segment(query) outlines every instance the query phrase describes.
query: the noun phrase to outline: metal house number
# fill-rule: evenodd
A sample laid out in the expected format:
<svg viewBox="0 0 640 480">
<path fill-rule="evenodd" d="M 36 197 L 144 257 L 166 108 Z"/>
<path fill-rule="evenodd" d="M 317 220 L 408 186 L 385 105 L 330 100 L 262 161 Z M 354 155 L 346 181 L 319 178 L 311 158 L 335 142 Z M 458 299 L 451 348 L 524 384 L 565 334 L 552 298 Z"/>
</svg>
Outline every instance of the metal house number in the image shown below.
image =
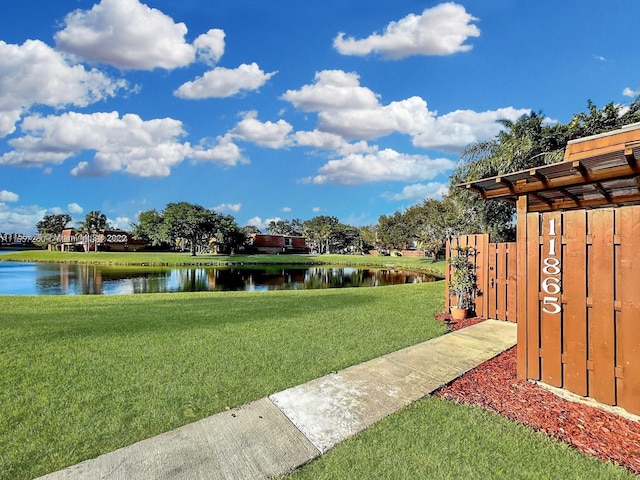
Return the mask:
<svg viewBox="0 0 640 480">
<path fill-rule="evenodd" d="M 561 312 L 561 264 L 556 252 L 556 221 L 555 219 L 550 219 L 549 224 L 549 242 L 547 254 L 543 259 L 543 266 L 542 271 L 546 277 L 542 281 L 541 286 L 542 290 L 545 294 L 543 298 L 543 312 L 550 314 L 557 314 Z"/>
</svg>

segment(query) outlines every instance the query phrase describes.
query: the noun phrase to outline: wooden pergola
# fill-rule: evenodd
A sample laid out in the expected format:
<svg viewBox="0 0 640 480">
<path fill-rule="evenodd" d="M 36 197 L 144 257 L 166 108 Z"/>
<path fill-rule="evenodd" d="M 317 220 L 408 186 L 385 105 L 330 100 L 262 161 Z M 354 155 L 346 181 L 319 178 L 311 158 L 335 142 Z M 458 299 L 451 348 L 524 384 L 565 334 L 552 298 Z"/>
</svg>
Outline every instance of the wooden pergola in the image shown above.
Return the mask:
<svg viewBox="0 0 640 480">
<path fill-rule="evenodd" d="M 465 183 L 457 186 L 472 190 L 477 193 L 484 199 L 498 199 L 514 203 L 522 196 L 528 197 L 527 212 L 543 212 L 609 206 L 620 206 L 640 203 L 640 124 L 632 124 L 618 131 L 594 136 L 573 141 L 568 144 L 563 162 L 523 170 L 512 173 Z"/>
<path fill-rule="evenodd" d="M 635 414 L 640 414 L 640 261 L 640 122 L 615 131 L 569 142 L 562 162 L 465 183 L 458 186 L 476 192 L 484 199 L 496 199 L 515 203 L 517 207 L 516 279 L 515 311 L 518 324 L 518 377 L 525 379 L 539 380 L 609 405 L 618 405 Z"/>
</svg>

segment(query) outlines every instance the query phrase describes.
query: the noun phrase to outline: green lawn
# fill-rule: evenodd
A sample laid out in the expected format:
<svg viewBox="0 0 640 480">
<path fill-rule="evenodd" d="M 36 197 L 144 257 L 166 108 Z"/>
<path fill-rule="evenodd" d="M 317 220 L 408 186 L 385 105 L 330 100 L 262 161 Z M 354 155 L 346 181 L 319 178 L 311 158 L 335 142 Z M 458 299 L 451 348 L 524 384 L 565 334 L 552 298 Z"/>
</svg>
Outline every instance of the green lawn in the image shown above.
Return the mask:
<svg viewBox="0 0 640 480">
<path fill-rule="evenodd" d="M 623 469 L 578 452 L 566 445 L 498 415 L 472 406 L 456 404 L 438 398 L 428 397 L 385 419 L 358 435 L 347 440 L 288 478 L 295 480 L 423 479 L 478 480 L 503 479 L 507 480 L 520 479 L 586 480 L 637 479 L 635 475 Z"/>
<path fill-rule="evenodd" d="M 229 407 L 234 407 L 340 369 L 425 340 L 444 333 L 444 327 L 432 317 L 443 308 L 444 282 L 389 287 L 294 291 L 163 294 L 104 296 L 5 296 L 0 298 L 0 473 L 0 479 L 27 479 L 50 472 L 210 415 Z"/>
<path fill-rule="evenodd" d="M 432 316 L 443 309 L 444 282 L 376 288 L 291 291 L 161 294 L 110 296 L 0 296 L 0 479 L 28 479 L 50 472 L 247 402 L 444 333 L 444 329 Z M 410 406 L 342 444 L 296 474 L 294 478 L 391 478 L 564 478 L 585 479 L 636 478 L 625 471 L 575 452 L 566 446 L 505 419 L 478 409 L 429 398 Z"/>
</svg>

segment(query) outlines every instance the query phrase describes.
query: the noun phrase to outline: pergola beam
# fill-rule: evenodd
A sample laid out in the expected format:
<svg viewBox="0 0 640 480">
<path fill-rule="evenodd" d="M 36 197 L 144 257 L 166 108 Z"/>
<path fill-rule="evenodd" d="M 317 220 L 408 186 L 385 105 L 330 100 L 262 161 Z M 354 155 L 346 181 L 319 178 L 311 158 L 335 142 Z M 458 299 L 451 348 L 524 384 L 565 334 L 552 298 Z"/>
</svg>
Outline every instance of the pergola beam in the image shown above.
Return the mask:
<svg viewBox="0 0 640 480">
<path fill-rule="evenodd" d="M 505 186 L 489 189 L 482 189 L 471 182 L 460 185 L 477 191 L 482 190 L 484 194 L 483 198 L 487 198 L 496 199 L 516 195 L 525 195 L 531 193 L 552 190 L 558 190 L 565 187 L 577 186 L 616 179 L 626 179 L 633 178 L 640 175 L 640 164 L 633 167 L 627 164 L 594 171 L 579 172 L 576 174 L 563 176 L 555 178 L 549 178 L 544 182 L 538 179 L 520 183 L 511 183 L 510 187 Z M 495 182 L 503 186 L 506 180 L 504 177 L 495 177 L 495 180 L 500 179 L 500 182 Z M 582 165 L 579 161 L 574 163 Z M 579 166 L 574 166 L 574 168 L 579 168 Z"/>
<path fill-rule="evenodd" d="M 601 184 L 599 183 L 595 183 L 594 186 L 599 193 L 608 201 L 606 202 L 611 202 L 611 196 L 607 190 L 603 188 Z"/>
<path fill-rule="evenodd" d="M 513 183 L 503 177 L 496 177 L 495 182 L 502 185 L 508 189 L 511 193 L 515 193 L 514 187 Z"/>
<path fill-rule="evenodd" d="M 536 205 L 529 205 L 529 212 L 544 212 L 552 210 L 556 211 L 563 210 L 567 210 L 579 208 L 591 208 L 603 205 L 603 204 L 612 205 L 620 205 L 636 203 L 640 203 L 640 193 L 616 197 L 612 197 L 610 201 L 603 202 L 603 199 L 582 200 L 578 206 L 573 200 L 564 200 L 555 202 L 550 207 L 542 204 Z"/>
<path fill-rule="evenodd" d="M 564 195 L 568 197 L 572 200 L 577 204 L 580 204 L 581 200 L 579 197 L 573 194 L 564 188 L 559 189 L 559 191 Z"/>
<path fill-rule="evenodd" d="M 531 195 L 540 201 L 547 204 L 548 206 L 552 206 L 553 205 L 553 201 L 552 200 L 542 196 L 537 193 L 532 193 Z"/>
<path fill-rule="evenodd" d="M 485 200 L 493 199 L 511 202 L 519 201 L 522 197 L 528 197 L 528 210 L 538 212 L 640 203 L 640 122 L 613 132 L 609 132 L 570 142 L 564 150 L 564 161 L 525 169 L 457 185 L 478 193 Z"/>
<path fill-rule="evenodd" d="M 535 176 L 543 185 L 547 185 L 548 183 L 548 178 L 544 175 L 537 169 L 533 169 L 529 171 L 530 175 L 531 176 Z"/>
<path fill-rule="evenodd" d="M 624 156 L 628 163 L 632 167 L 637 167 L 638 163 L 638 158 L 635 156 L 634 149 L 640 146 L 640 143 L 636 142 L 626 144 L 624 152 Z"/>
<path fill-rule="evenodd" d="M 482 199 L 486 199 L 486 190 L 476 185 L 470 184 L 466 184 L 466 188 L 473 191 L 477 193 L 481 196 Z"/>
</svg>

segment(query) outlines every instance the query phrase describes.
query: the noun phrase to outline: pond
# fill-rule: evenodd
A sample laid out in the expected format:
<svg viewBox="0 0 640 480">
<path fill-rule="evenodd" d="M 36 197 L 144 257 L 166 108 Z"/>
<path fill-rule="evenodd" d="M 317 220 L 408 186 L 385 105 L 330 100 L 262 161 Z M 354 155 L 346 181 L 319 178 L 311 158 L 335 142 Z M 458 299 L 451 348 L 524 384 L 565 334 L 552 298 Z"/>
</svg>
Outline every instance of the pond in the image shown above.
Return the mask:
<svg viewBox="0 0 640 480">
<path fill-rule="evenodd" d="M 253 291 L 364 287 L 369 287 L 434 281 L 439 279 L 426 274 L 385 269 L 341 267 L 221 267 L 147 267 L 36 263 L 18 262 L 0 262 L 0 295 L 61 295 L 150 293 L 212 291 Z"/>
</svg>

